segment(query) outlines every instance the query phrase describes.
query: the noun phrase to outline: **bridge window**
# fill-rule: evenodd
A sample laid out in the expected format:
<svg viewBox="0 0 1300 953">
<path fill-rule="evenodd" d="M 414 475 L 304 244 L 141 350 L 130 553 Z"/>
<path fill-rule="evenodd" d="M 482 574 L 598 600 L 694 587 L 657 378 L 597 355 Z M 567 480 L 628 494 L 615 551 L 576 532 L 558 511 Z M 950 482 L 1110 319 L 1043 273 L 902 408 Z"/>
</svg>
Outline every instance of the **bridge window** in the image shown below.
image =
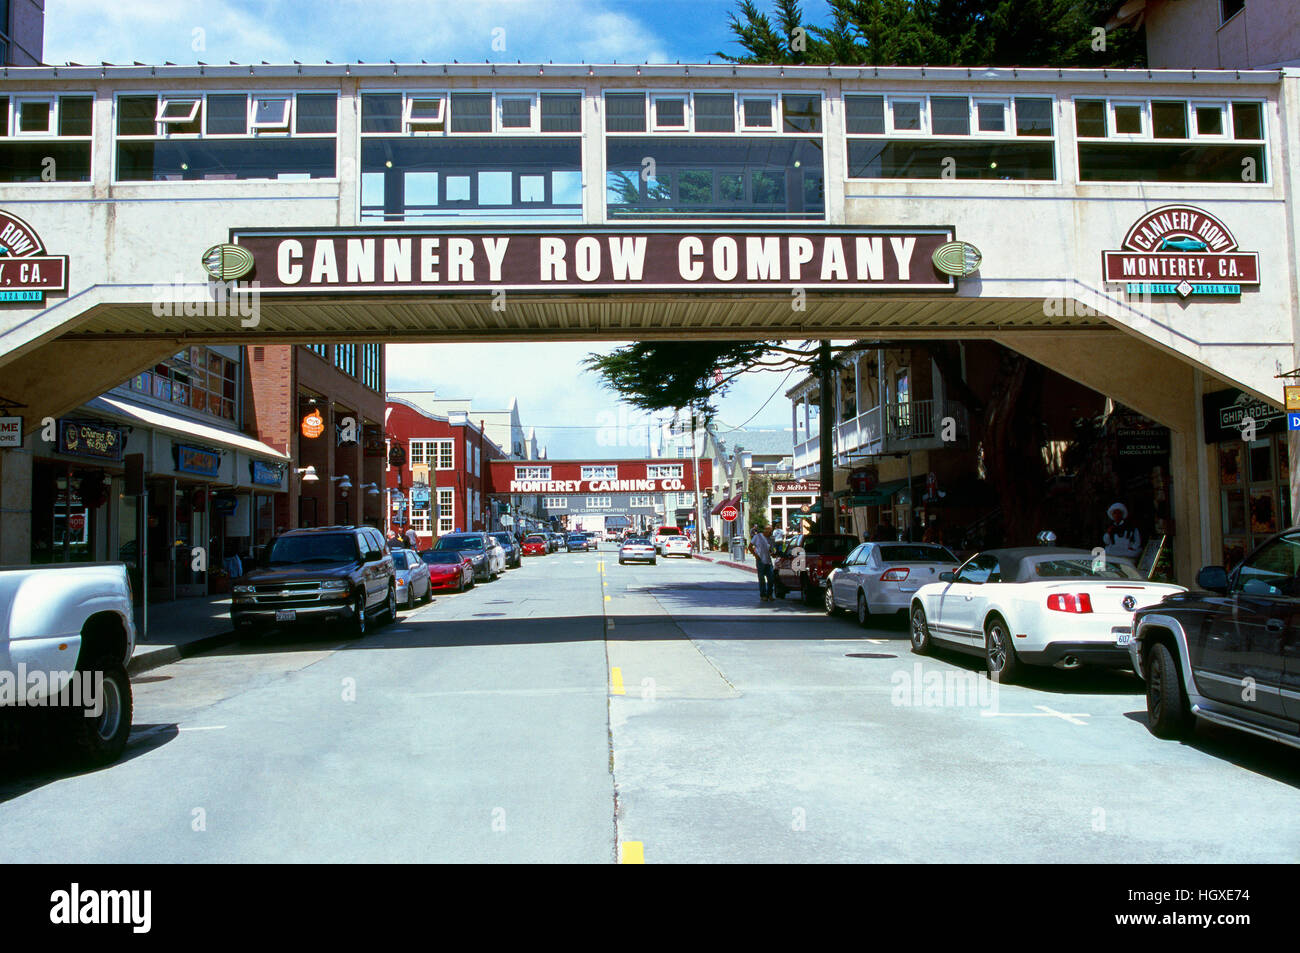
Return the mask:
<svg viewBox="0 0 1300 953">
<path fill-rule="evenodd" d="M 672 464 L 670 465 L 647 465 L 647 478 L 652 480 L 681 478 L 683 475 L 683 465 Z"/>
<path fill-rule="evenodd" d="M 822 131 L 822 100 L 820 94 L 791 94 L 718 91 L 698 92 L 639 92 L 609 91 L 604 94 L 605 128 L 610 133 L 647 133 L 647 114 L 650 118 L 649 131 L 656 133 L 681 133 L 691 131 L 706 135 L 761 133 L 771 134 L 820 135 Z M 777 128 L 775 119 L 778 99 L 781 105 L 782 125 Z"/>
<path fill-rule="evenodd" d="M 195 346 L 182 351 L 148 371 L 137 374 L 126 382 L 124 389 L 153 403 L 164 403 L 173 408 L 183 407 L 224 420 L 236 421 L 239 407 L 238 363 L 209 348 Z"/>
<path fill-rule="evenodd" d="M 1056 174 L 1052 99 L 1044 97 L 897 96 L 851 94 L 844 96 L 849 178 L 882 179 L 961 179 L 1054 181 Z"/>
<path fill-rule="evenodd" d="M 349 376 L 356 377 L 356 344 L 335 344 L 334 349 L 334 366 Z"/>
<path fill-rule="evenodd" d="M 363 136 L 418 136 L 471 135 L 487 133 L 526 134 L 533 133 L 572 133 L 581 131 L 581 93 L 493 92 L 408 91 L 404 92 L 366 93 L 361 96 L 361 132 Z"/>
<path fill-rule="evenodd" d="M 544 508 L 548 510 L 563 509 L 567 508 L 567 498 L 563 497 L 546 497 L 544 500 Z"/>
<path fill-rule="evenodd" d="M 88 95 L 55 95 L 19 94 L 14 96 L 0 96 L 0 182 L 17 183 L 62 182 L 89 182 L 91 167 L 92 97 Z"/>
<path fill-rule="evenodd" d="M 1248 183 L 1267 182 L 1263 103 L 1247 101 L 1139 100 L 1079 98 L 1074 101 L 1080 173 L 1082 181 L 1143 181 Z"/>
<path fill-rule="evenodd" d="M 515 481 L 551 481 L 551 466 L 515 466 Z"/>
<path fill-rule="evenodd" d="M 616 465 L 602 466 L 581 466 L 581 479 L 585 481 L 604 480 L 616 480 L 618 477 L 618 469 Z"/>
<path fill-rule="evenodd" d="M 117 154 L 117 181 L 152 181 L 334 178 L 336 171 L 337 93 L 258 93 L 123 95 L 116 100 Z"/>
<path fill-rule="evenodd" d="M 586 498 L 586 509 L 608 509 L 612 507 L 612 498 L 607 496 L 594 496 Z"/>
<path fill-rule="evenodd" d="M 370 390 L 380 393 L 384 391 L 381 359 L 382 355 L 382 345 L 376 343 L 360 345 L 361 373 L 361 382 Z"/>
</svg>

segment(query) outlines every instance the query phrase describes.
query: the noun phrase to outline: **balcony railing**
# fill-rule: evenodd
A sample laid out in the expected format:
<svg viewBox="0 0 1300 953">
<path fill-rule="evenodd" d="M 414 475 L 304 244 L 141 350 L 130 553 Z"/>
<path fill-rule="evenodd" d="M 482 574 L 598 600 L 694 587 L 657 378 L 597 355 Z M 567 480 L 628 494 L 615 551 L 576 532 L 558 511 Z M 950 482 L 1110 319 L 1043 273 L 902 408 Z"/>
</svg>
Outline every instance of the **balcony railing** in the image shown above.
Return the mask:
<svg viewBox="0 0 1300 953">
<path fill-rule="evenodd" d="M 969 415 L 964 405 L 954 401 L 919 400 L 893 403 L 874 407 L 839 424 L 836 429 L 837 444 L 836 449 L 842 466 L 845 456 L 856 457 L 913 450 L 936 449 L 964 439 L 969 435 Z M 807 475 L 819 467 L 820 435 L 812 435 L 809 439 L 794 446 L 794 472 L 796 476 Z M 949 418 L 952 427 L 944 426 Z"/>
</svg>

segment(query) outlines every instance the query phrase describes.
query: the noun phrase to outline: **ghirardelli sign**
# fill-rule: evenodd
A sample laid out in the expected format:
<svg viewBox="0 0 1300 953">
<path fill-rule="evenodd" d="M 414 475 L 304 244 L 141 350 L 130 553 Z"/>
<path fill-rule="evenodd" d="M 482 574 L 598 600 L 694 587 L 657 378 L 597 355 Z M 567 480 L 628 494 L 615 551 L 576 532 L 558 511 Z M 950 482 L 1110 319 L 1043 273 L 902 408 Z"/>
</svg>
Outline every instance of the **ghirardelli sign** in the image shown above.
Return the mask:
<svg viewBox="0 0 1300 953">
<path fill-rule="evenodd" d="M 436 293 L 497 291 L 598 291 L 786 290 L 796 288 L 824 291 L 954 291 L 957 279 L 935 269 L 932 254 L 955 236 L 951 227 L 829 228 L 781 228 L 583 227 L 551 228 L 530 225 L 505 228 L 410 227 L 307 230 L 233 229 L 229 240 L 251 252 L 255 264 L 244 280 L 256 281 L 264 294 L 328 294 L 357 292 Z"/>
<path fill-rule="evenodd" d="M 45 293 L 67 291 L 68 256 L 47 256 L 42 239 L 26 222 L 7 212 L 0 211 L 0 302 L 43 302 Z"/>
<path fill-rule="evenodd" d="M 1135 222 L 1124 238 L 1123 250 L 1102 252 L 1105 281 L 1136 283 L 1130 290 L 1156 294 L 1177 294 L 1184 298 L 1194 294 L 1239 294 L 1241 285 L 1260 284 L 1257 253 L 1237 251 L 1237 241 L 1224 223 L 1202 209 L 1181 205 L 1168 205 L 1151 211 Z"/>
</svg>

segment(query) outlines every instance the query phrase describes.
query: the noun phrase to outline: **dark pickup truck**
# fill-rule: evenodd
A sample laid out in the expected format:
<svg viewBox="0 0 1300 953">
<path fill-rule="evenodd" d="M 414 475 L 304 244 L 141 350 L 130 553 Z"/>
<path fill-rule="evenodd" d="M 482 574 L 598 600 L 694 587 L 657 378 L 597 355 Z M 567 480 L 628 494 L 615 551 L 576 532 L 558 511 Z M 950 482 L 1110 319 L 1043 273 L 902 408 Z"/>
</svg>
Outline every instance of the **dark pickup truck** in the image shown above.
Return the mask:
<svg viewBox="0 0 1300 953">
<path fill-rule="evenodd" d="M 842 563 L 848 555 L 860 543 L 855 536 L 844 534 L 810 534 L 793 535 L 774 547 L 772 554 L 775 575 L 773 592 L 777 598 L 783 598 L 788 591 L 798 591 L 806 605 L 821 605 L 824 600 L 823 591 L 830 573 Z"/>
<path fill-rule="evenodd" d="M 373 527 L 329 526 L 288 531 L 273 539 L 264 550 L 256 567 L 233 581 L 231 617 L 237 632 L 248 635 L 269 627 L 304 622 L 345 622 L 358 635 L 364 635 L 377 613 L 388 623 L 397 619 L 395 566 L 381 534 Z"/>
<path fill-rule="evenodd" d="M 1130 656 L 1134 669 L 1147 680 L 1148 729 L 1159 738 L 1189 737 L 1198 718 L 1300 748 L 1300 528 L 1292 528 L 1265 541 L 1229 574 L 1220 566 L 1204 567 L 1196 577 L 1201 591 L 1181 592 L 1135 612 Z"/>
</svg>

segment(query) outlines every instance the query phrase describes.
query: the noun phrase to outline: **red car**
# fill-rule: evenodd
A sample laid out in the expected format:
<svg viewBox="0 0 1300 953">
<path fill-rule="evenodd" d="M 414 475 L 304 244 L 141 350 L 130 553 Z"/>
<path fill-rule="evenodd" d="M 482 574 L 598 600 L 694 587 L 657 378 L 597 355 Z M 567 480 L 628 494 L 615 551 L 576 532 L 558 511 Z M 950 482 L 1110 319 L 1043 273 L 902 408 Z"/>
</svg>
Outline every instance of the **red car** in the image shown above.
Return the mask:
<svg viewBox="0 0 1300 953">
<path fill-rule="evenodd" d="M 524 556 L 537 555 L 547 555 L 549 548 L 546 537 L 539 535 L 529 535 L 523 540 L 522 548 Z"/>
<path fill-rule="evenodd" d="M 474 586 L 474 568 L 470 557 L 460 550 L 426 550 L 419 553 L 420 557 L 429 567 L 431 590 L 453 589 L 459 593 Z"/>
</svg>

